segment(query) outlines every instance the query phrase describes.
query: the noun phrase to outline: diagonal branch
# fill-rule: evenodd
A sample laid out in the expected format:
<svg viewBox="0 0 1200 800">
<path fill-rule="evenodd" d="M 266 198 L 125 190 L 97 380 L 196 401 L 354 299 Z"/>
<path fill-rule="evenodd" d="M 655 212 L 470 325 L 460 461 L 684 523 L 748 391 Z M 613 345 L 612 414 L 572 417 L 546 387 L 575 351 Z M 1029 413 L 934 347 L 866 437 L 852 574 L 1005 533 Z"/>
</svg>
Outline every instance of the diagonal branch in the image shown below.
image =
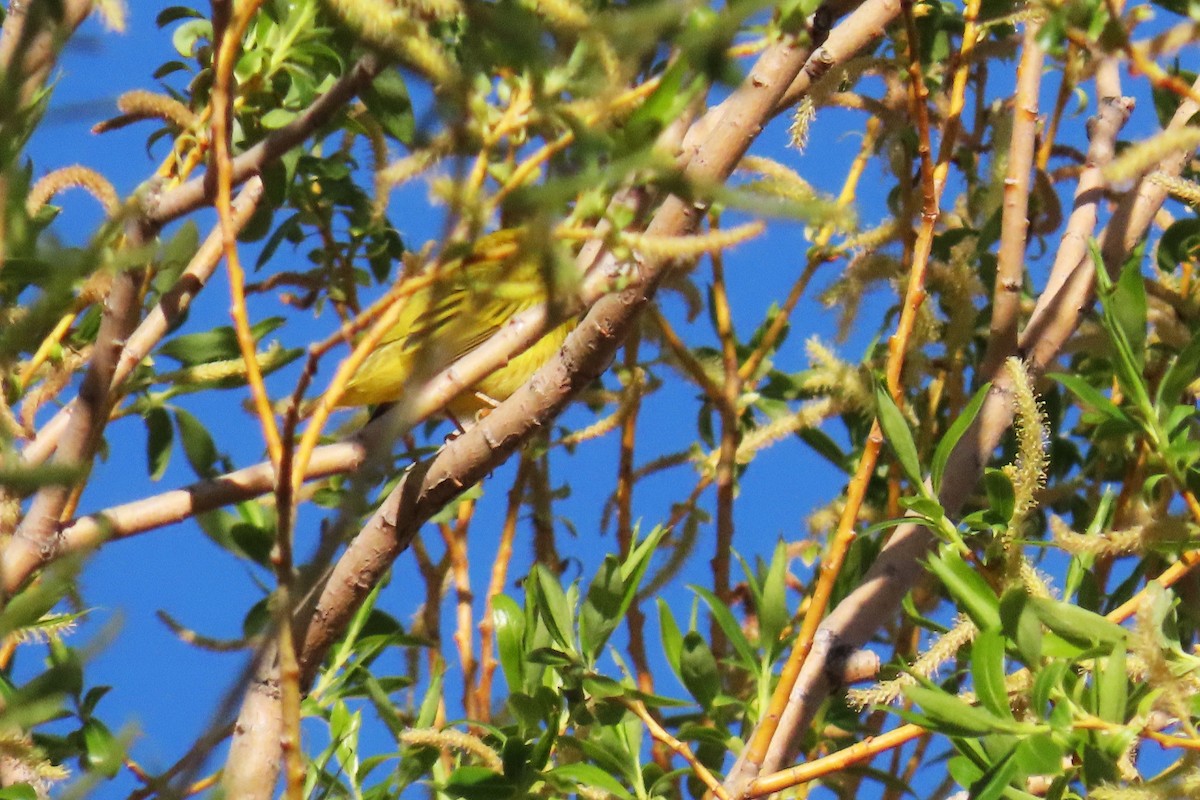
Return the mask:
<svg viewBox="0 0 1200 800">
<path fill-rule="evenodd" d="M 231 174 L 233 185 L 240 184 L 307 139 L 325 124 L 380 73 L 385 65 L 373 55 L 365 55 L 324 94 L 317 98 L 307 110 L 283 127 L 275 131 L 254 146 L 232 159 Z M 215 180 L 206 173 L 164 194 L 145 212 L 148 223 L 161 226 L 214 201 L 216 194 Z"/>
<path fill-rule="evenodd" d="M 367 594 L 406 547 L 420 525 L 468 487 L 477 482 L 546 425 L 605 368 L 647 304 L 669 266 L 656 260 L 639 263 L 639 285 L 602 297 L 556 355 L 534 378 L 472 429 L 450 443 L 430 461 L 417 465 L 408 473 L 350 545 L 318 592 L 302 638 L 301 664 L 305 680 L 311 680 L 328 649 Z M 774 111 L 785 91 L 808 59 L 808 48 L 790 38 L 765 51 L 741 85 L 721 104 L 720 124 L 701 128 L 684 173 L 691 180 L 725 181 Z M 662 203 L 645 232 L 649 235 L 677 235 L 694 230 L 705 211 L 694 202 L 671 196 Z M 470 356 L 492 369 L 503 362 L 495 356 L 509 347 L 503 340 L 512 328 L 525 324 L 525 313 Z M 595 288 L 618 270 L 612 253 L 602 253 L 591 273 L 590 287 Z M 533 342 L 544 328 L 544 321 L 527 335 Z M 545 318 L 545 310 L 534 310 L 533 315 Z M 474 372 L 461 383 L 470 386 Z"/>
<path fill-rule="evenodd" d="M 9 4 L 3 26 L 0 30 L 0 77 L 4 85 L 0 93 L 0 105 L 8 106 L 6 111 L 0 113 L 0 119 L 14 110 L 24 107 L 44 84 L 64 43 L 94 8 L 92 0 L 68 0 L 54 4 L 46 0 L 28 0 Z"/>
<path fill-rule="evenodd" d="M 930 533 L 913 523 L 899 527 L 860 584 L 823 622 L 818 639 L 793 692 L 785 724 L 793 736 L 764 768 L 774 772 L 794 757 L 800 735 L 833 685 L 839 659 L 868 640 L 881 619 L 889 619 L 907 592 L 923 573 L 919 563 L 934 542 Z M 1093 275 L 1091 266 L 1074 252 L 1073 240 L 1082 235 L 1086 244 L 1086 226 L 1094 229 L 1096 205 L 1101 197 L 1100 185 L 1094 181 L 1132 107 L 1132 101 L 1110 95 L 1101 102 L 1089 149 L 1089 176 L 1081 176 L 1075 210 L 1046 291 L 1040 296 L 1035 311 L 1020 340 L 1020 351 L 1027 355 L 1035 372 L 1043 371 L 1057 356 L 1090 304 Z M 956 447 L 946 470 L 940 501 L 950 514 L 955 513 L 974 486 L 1011 418 L 1010 395 L 999 380 L 992 390 L 977 421 Z M 1132 245 L 1143 237 L 1164 196 L 1155 198 L 1152 187 L 1143 186 L 1123 200 L 1102 238 L 1107 269 L 1118 269 Z M 1197 109 L 1185 101 L 1168 127 L 1176 128 L 1184 124 Z M 1164 170 L 1182 157 L 1175 153 L 1164 162 Z"/>
</svg>

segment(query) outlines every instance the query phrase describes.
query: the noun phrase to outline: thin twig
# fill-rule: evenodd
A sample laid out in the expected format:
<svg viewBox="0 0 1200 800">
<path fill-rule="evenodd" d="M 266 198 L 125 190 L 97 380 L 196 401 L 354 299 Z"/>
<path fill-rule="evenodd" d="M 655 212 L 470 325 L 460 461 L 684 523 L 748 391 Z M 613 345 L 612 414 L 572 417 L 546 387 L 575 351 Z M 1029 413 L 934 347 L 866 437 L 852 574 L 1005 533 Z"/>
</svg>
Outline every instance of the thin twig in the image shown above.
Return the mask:
<svg viewBox="0 0 1200 800">
<path fill-rule="evenodd" d="M 716 540 L 712 562 L 714 594 L 724 603 L 731 602 L 730 591 L 731 561 L 734 536 L 735 463 L 740 436 L 738 403 L 742 392 L 736 336 L 733 326 L 721 254 L 715 252 L 712 256 L 713 283 L 711 291 L 714 326 L 721 348 L 723 374 L 721 403 L 718 407 L 721 423 L 721 434 L 718 459 L 715 473 L 717 501 L 716 516 Z M 719 659 L 724 653 L 726 642 L 724 634 L 715 616 L 711 621 L 710 641 L 713 652 Z"/>
<path fill-rule="evenodd" d="M 1017 85 L 1013 100 L 1014 119 L 1008 157 L 1008 172 L 1004 181 L 1001 232 L 995 283 L 993 290 L 993 309 L 987 350 L 980 369 L 981 374 L 989 377 L 998 374 L 1004 361 L 1016 351 L 1025 255 L 1028 239 L 1028 210 L 1032 166 L 1038 119 L 1038 102 L 1044 54 L 1037 42 L 1039 27 L 1031 22 L 1026 22 L 1021 55 L 1017 70 Z"/>
<path fill-rule="evenodd" d="M 652 737 L 680 755 L 689 765 L 696 776 L 718 800 L 730 800 L 730 796 L 707 768 L 698 759 L 687 744 L 678 740 L 658 724 L 639 701 L 622 697 L 622 704 L 639 718 L 646 726 Z"/>
</svg>

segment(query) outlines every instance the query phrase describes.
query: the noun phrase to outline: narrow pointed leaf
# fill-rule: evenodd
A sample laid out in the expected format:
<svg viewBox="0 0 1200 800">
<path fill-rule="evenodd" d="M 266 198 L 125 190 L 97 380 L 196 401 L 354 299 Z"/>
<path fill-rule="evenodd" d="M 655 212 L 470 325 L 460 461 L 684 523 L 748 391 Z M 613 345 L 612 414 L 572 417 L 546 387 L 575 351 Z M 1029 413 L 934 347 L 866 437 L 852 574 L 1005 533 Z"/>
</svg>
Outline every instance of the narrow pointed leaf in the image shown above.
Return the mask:
<svg viewBox="0 0 1200 800">
<path fill-rule="evenodd" d="M 922 485 L 922 476 L 916 446 L 906 419 L 883 385 L 877 385 L 875 389 L 877 418 L 888 443 L 909 480 L 916 486 Z"/>
<path fill-rule="evenodd" d="M 945 468 L 951 453 L 958 442 L 975 420 L 991 388 L 991 383 L 987 382 L 979 389 L 942 437 L 934 453 L 931 468 L 931 483 L 935 497 L 939 493 Z"/>
</svg>

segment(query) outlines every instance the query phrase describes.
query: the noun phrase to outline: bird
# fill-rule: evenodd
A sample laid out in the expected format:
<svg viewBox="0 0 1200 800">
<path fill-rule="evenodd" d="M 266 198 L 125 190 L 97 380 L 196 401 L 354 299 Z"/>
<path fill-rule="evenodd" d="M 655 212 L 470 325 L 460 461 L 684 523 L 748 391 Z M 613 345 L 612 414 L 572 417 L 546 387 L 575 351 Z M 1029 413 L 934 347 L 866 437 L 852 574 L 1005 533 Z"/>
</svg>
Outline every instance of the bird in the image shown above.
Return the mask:
<svg viewBox="0 0 1200 800">
<path fill-rule="evenodd" d="M 480 237 L 459 263 L 448 262 L 439 269 L 447 274 L 409 294 L 397 320 L 350 378 L 336 405 L 343 407 L 389 404 L 399 401 L 415 370 L 433 376 L 485 342 L 515 315 L 549 301 L 552 293 L 550 278 L 538 257 L 522 249 L 523 230 L 503 229 Z M 531 346 L 451 400 L 445 411 L 460 429 L 464 420 L 473 420 L 510 396 L 558 351 L 578 320 L 572 319 L 553 328 Z"/>
</svg>

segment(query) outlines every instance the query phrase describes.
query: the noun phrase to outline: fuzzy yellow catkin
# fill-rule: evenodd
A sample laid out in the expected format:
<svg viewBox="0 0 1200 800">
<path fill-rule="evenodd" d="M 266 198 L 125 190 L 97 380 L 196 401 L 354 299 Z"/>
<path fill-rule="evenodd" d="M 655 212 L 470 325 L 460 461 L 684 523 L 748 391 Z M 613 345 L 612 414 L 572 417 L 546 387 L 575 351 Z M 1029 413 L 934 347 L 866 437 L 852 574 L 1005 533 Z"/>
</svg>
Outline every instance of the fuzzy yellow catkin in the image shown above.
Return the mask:
<svg viewBox="0 0 1200 800">
<path fill-rule="evenodd" d="M 410 746 L 423 746 L 437 748 L 448 748 L 473 755 L 486 767 L 496 772 L 503 772 L 503 763 L 500 757 L 477 737 L 452 729 L 439 730 L 427 728 L 406 730 L 400 734 L 400 739 L 403 744 Z"/>
<path fill-rule="evenodd" d="M 814 427 L 837 412 L 838 405 L 833 399 L 825 397 L 807 402 L 796 412 L 771 421 L 748 432 L 744 435 L 735 452 L 735 462 L 739 464 L 748 464 L 757 453 L 798 431 Z M 701 474 L 714 478 L 720 457 L 720 449 L 709 452 L 699 467 Z"/>
<path fill-rule="evenodd" d="M 26 198 L 26 211 L 31 217 L 56 195 L 69 188 L 82 188 L 94 197 L 104 208 L 107 213 L 111 215 L 119 208 L 119 200 L 115 189 L 102 175 L 84 165 L 74 165 L 58 169 L 48 174 L 34 184 Z"/>
<path fill-rule="evenodd" d="M 847 237 L 837 249 L 841 252 L 856 252 L 865 253 L 873 251 L 887 244 L 896 238 L 901 229 L 896 220 L 889 220 L 874 228 L 868 229 Z"/>
<path fill-rule="evenodd" d="M 1086 555 L 1114 557 L 1142 552 L 1145 544 L 1145 527 L 1140 525 L 1118 531 L 1113 531 L 1090 535 L 1075 533 L 1059 516 L 1051 516 L 1049 522 L 1054 544 L 1064 551 L 1073 555 Z"/>
<path fill-rule="evenodd" d="M 592 19 L 581 5 L 571 0 L 526 0 L 526 5 L 530 7 L 551 25 L 557 29 L 577 32 L 587 30 L 592 24 Z"/>
<path fill-rule="evenodd" d="M 782 416 L 747 433 L 739 444 L 736 453 L 735 460 L 742 464 L 748 463 L 759 451 L 775 444 L 796 432 L 814 427 L 837 413 L 838 405 L 833 398 L 825 397 L 806 402 L 794 413 Z"/>
<path fill-rule="evenodd" d="M 914 675 L 928 678 L 936 674 L 941 665 L 954 657 L 961 648 L 972 642 L 979 630 L 967 617 L 960 616 L 951 629 L 940 636 L 911 664 L 910 671 L 893 680 L 882 682 L 865 689 L 855 689 L 847 692 L 847 702 L 853 707 L 862 709 L 874 704 L 885 705 L 890 704 L 902 696 L 904 688 L 918 683 Z"/>
<path fill-rule="evenodd" d="M 1171 195 L 1193 207 L 1200 207 L 1200 184 L 1179 177 L 1156 171 L 1147 176 L 1149 181 L 1166 189 Z"/>
<path fill-rule="evenodd" d="M 71 775 L 70 769 L 53 764 L 45 758 L 45 753 L 23 734 L 13 731 L 0 732 L 0 754 L 9 759 L 17 761 L 30 768 L 38 778 L 50 782 L 58 782 L 68 779 Z"/>
<path fill-rule="evenodd" d="M 732 228 L 713 230 L 705 233 L 683 236 L 667 236 L 651 235 L 627 232 L 621 234 L 621 241 L 632 249 L 636 250 L 645 255 L 659 258 L 678 260 L 694 258 L 707 253 L 715 253 L 760 235 L 765 228 L 763 221 L 755 221 Z"/>
<path fill-rule="evenodd" d="M 1200 128 L 1189 127 L 1166 130 L 1150 138 L 1127 147 L 1111 162 L 1102 168 L 1102 174 L 1109 182 L 1121 182 L 1137 178 L 1172 154 L 1182 152 L 1193 152 L 1200 146 Z"/>
<path fill-rule="evenodd" d="M 95 0 L 93 7 L 96 13 L 100 18 L 106 28 L 110 31 L 121 33 L 126 32 L 128 14 L 126 5 L 123 0 Z"/>
<path fill-rule="evenodd" d="M 77 627 L 77 617 L 70 614 L 49 614 L 29 625 L 21 627 L 8 633 L 19 644 L 35 643 L 58 642 L 63 640 L 75 631 Z"/>
<path fill-rule="evenodd" d="M 124 114 L 146 118 L 159 118 L 185 130 L 195 127 L 198 123 L 198 116 L 182 102 L 168 95 L 139 89 L 126 92 L 118 98 L 117 106 Z"/>
<path fill-rule="evenodd" d="M 1045 575 L 1037 570 L 1029 560 L 1023 557 L 1019 561 L 1018 576 L 1022 585 L 1030 596 L 1045 599 L 1054 599 L 1055 595 L 1050 588 Z"/>
<path fill-rule="evenodd" d="M 325 5 L 368 44 L 383 51 L 422 73 L 438 86 L 450 83 L 455 75 L 455 69 L 440 44 L 429 35 L 425 24 L 412 19 L 406 9 L 382 0 L 325 0 Z"/>
<path fill-rule="evenodd" d="M 390 163 L 376 174 L 376 186 L 385 186 L 388 192 L 412 180 L 429 168 L 437 161 L 438 155 L 431 149 L 415 151 L 399 160 Z"/>
<path fill-rule="evenodd" d="M 861 368 L 838 358 L 818 337 L 812 336 L 805 345 L 811 368 L 802 383 L 802 388 L 828 395 L 839 402 L 839 411 L 863 411 L 871 408 L 873 401 L 873 388 L 865 378 Z"/>
<path fill-rule="evenodd" d="M 454 20 L 464 14 L 465 8 L 460 0 L 402 0 L 399 4 L 405 8 L 414 16 L 429 20 L 448 21 Z"/>
<path fill-rule="evenodd" d="M 157 380 L 166 381 L 176 385 L 197 385 L 244 377 L 248 373 L 244 359 L 235 358 L 196 365 L 161 375 Z M 272 342 L 265 350 L 255 354 L 261 371 L 269 371 L 280 365 L 287 356 L 282 345 L 278 342 Z"/>
<path fill-rule="evenodd" d="M 1046 421 L 1044 413 L 1033 391 L 1025 363 L 1014 356 L 1006 360 L 1006 369 L 1012 381 L 1013 400 L 1015 409 L 1014 426 L 1017 442 L 1017 455 L 1014 463 L 1005 467 L 1004 472 L 1013 484 L 1015 499 L 1013 524 L 1017 525 L 1036 505 L 1035 494 L 1044 484 L 1048 461 L 1046 453 Z"/>
<path fill-rule="evenodd" d="M 796 172 L 778 162 L 768 158 L 757 156 L 746 156 L 739 164 L 738 171 L 758 173 L 766 180 L 755 184 L 759 191 L 782 197 L 801 200 L 811 200 L 817 197 L 817 191 Z"/>
<path fill-rule="evenodd" d="M 811 127 L 816 115 L 816 107 L 811 96 L 805 96 L 797 105 L 788 129 L 789 137 L 789 144 L 800 153 L 804 152 L 808 144 Z"/>
</svg>

